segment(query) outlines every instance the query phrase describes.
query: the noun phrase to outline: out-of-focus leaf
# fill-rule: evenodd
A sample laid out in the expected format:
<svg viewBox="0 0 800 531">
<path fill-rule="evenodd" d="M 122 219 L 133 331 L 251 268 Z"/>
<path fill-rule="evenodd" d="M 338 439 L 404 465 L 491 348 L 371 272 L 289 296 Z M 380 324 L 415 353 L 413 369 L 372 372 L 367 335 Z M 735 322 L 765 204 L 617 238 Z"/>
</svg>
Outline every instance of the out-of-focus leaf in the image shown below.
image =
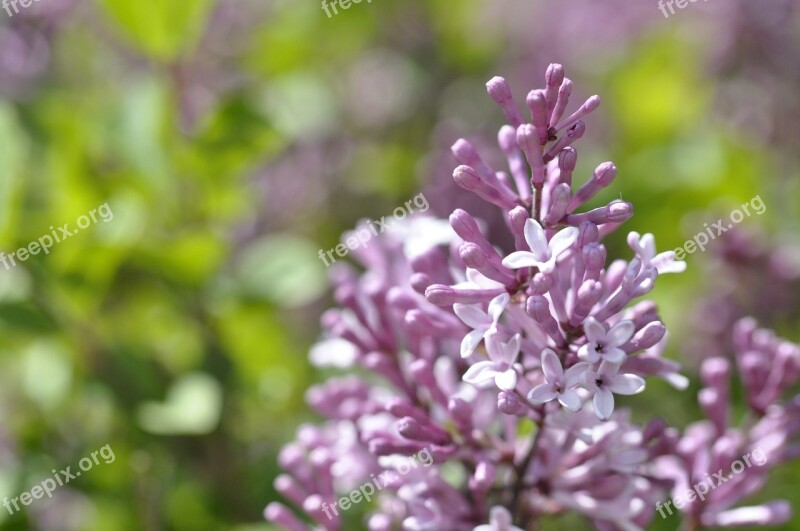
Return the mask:
<svg viewBox="0 0 800 531">
<path fill-rule="evenodd" d="M 249 294 L 259 295 L 281 306 L 290 307 L 301 306 L 319 297 L 326 288 L 325 268 L 311 242 L 293 235 L 275 235 L 263 239 L 253 244 L 245 251 L 238 269 L 239 278 L 242 288 Z"/>
<path fill-rule="evenodd" d="M 153 58 L 168 61 L 175 58 L 196 42 L 214 5 L 213 0 L 185 0 L 175 1 L 141 2 L 126 0 L 96 0 L 138 49 Z"/>
<path fill-rule="evenodd" d="M 219 421 L 222 405 L 222 390 L 218 381 L 205 373 L 193 373 L 181 377 L 169 390 L 166 399 L 163 403 L 149 402 L 142 404 L 138 412 L 139 423 L 144 430 L 155 434 L 166 435 L 200 435 L 209 433 L 215 429 Z"/>
</svg>

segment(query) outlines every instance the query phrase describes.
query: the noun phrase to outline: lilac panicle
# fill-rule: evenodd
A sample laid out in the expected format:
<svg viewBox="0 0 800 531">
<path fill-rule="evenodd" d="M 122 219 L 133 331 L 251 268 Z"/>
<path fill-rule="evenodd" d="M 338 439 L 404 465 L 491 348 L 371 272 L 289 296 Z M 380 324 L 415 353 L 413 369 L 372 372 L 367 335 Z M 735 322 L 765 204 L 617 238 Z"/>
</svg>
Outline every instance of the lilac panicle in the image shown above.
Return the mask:
<svg viewBox="0 0 800 531">
<path fill-rule="evenodd" d="M 527 123 L 506 80 L 495 76 L 486 87 L 506 118 L 496 139 L 508 163 L 508 175 L 491 167 L 471 144 L 461 139 L 453 145 L 456 183 L 499 210 L 514 246 L 508 249 L 486 236 L 483 222 L 460 208 L 450 215 L 451 240 L 431 237 L 431 227 L 447 224 L 442 220 L 406 220 L 402 232 L 389 231 L 354 255 L 366 271 L 360 275 L 347 266 L 333 268 L 334 295 L 341 308 L 323 314 L 324 336 L 311 352 L 314 365 L 341 370 L 356 367 L 368 376 L 334 377 L 308 391 L 307 402 L 324 420 L 320 426 L 304 425 L 278 458 L 286 473 L 276 480 L 276 488 L 303 516 L 276 501 L 266 506 L 265 518 L 286 529 L 345 529 L 344 495 L 355 505 L 359 486 L 375 484 L 365 526 L 371 530 L 524 530 L 539 518 L 574 510 L 600 529 L 642 530 L 653 520 L 656 504 L 700 473 L 715 468 L 760 445 L 775 463 L 800 453 L 790 442 L 799 428 L 800 398 L 782 407 L 779 400 L 800 372 L 798 348 L 744 322 L 736 329 L 737 367 L 742 371 L 748 404 L 760 420 L 746 431 L 730 428 L 728 377 L 733 370 L 730 362 L 714 360 L 704 369 L 700 404 L 710 418 L 682 432 L 655 418 L 643 427 L 631 422 L 628 410 L 617 406 L 618 397 L 645 393 L 649 378 L 661 378 L 680 390 L 689 385 L 677 363 L 662 356 L 669 335 L 653 303 L 643 299 L 660 275 L 685 269 L 671 252 L 657 253 L 652 234 L 628 233 L 629 255 L 610 260 L 603 239 L 633 215 L 632 204 L 617 200 L 586 210 L 585 202 L 599 199 L 617 177 L 617 167 L 604 161 L 583 183 L 575 171 L 578 152 L 575 146 L 600 100 L 595 95 L 570 113 L 571 83 L 560 64 L 548 67 L 543 88 L 529 92 L 525 102 L 530 119 Z M 763 525 L 780 521 L 788 514 L 784 502 L 731 508 L 763 484 L 763 471 L 758 468 L 730 488 L 719 488 L 706 504 L 688 506 L 686 517 L 699 525 Z"/>
</svg>

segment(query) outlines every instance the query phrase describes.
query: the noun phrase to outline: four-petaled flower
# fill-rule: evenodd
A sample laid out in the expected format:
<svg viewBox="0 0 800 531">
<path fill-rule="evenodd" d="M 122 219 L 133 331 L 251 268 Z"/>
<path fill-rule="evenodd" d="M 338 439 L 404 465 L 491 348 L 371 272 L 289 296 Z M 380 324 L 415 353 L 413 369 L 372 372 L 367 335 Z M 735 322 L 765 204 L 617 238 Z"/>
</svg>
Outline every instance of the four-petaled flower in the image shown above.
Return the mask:
<svg viewBox="0 0 800 531">
<path fill-rule="evenodd" d="M 642 236 L 637 232 L 630 232 L 627 239 L 629 245 L 642 261 L 644 269 L 655 268 L 659 274 L 672 273 L 679 273 L 686 270 L 686 262 L 677 260 L 674 251 L 668 251 L 656 254 L 655 241 L 654 236 L 648 232 Z"/>
<path fill-rule="evenodd" d="M 471 304 L 453 304 L 454 313 L 467 325 L 474 329 L 462 339 L 460 352 L 462 358 L 468 358 L 475 350 L 481 341 L 489 334 L 497 330 L 497 323 L 503 311 L 504 311 L 510 300 L 509 294 L 504 293 L 494 298 L 489 304 L 488 312 L 484 312 L 479 305 Z"/>
<path fill-rule="evenodd" d="M 626 353 L 620 347 L 630 340 L 636 330 L 633 322 L 629 320 L 620 321 L 610 328 L 607 333 L 602 324 L 592 317 L 588 317 L 584 324 L 584 331 L 588 342 L 579 348 L 578 353 L 580 358 L 593 363 L 601 361 L 617 364 L 621 364 L 626 358 Z"/>
<path fill-rule="evenodd" d="M 490 360 L 480 361 L 471 366 L 462 377 L 463 381 L 479 387 L 493 379 L 495 384 L 500 390 L 509 392 L 514 390 L 517 383 L 518 373 L 514 365 L 519 355 L 521 343 L 521 336 L 517 334 L 507 343 L 502 343 L 496 331 L 486 336 L 486 345 Z"/>
<path fill-rule="evenodd" d="M 586 389 L 593 393 L 593 404 L 595 412 L 600 419 L 605 420 L 610 418 L 614 409 L 614 394 L 625 395 L 633 395 L 642 392 L 645 388 L 645 381 L 639 376 L 632 374 L 618 374 L 619 365 L 603 361 L 596 372 L 588 371 L 584 373 L 584 384 Z"/>
<path fill-rule="evenodd" d="M 575 227 L 566 227 L 553 236 L 549 243 L 543 229 L 539 223 L 531 218 L 525 221 L 524 234 L 525 240 L 532 251 L 515 251 L 503 259 L 502 264 L 511 269 L 519 269 L 527 267 L 538 267 L 541 272 L 546 273 L 551 272 L 555 267 L 557 258 L 574 243 L 580 231 Z"/>
<path fill-rule="evenodd" d="M 582 405 L 580 398 L 573 389 L 579 382 L 584 373 L 589 369 L 589 364 L 584 362 L 577 363 L 565 371 L 557 355 L 550 349 L 545 348 L 541 353 L 541 365 L 546 381 L 533 388 L 527 395 L 529 401 L 537 405 L 556 399 L 566 408 L 572 411 L 578 411 Z"/>
</svg>

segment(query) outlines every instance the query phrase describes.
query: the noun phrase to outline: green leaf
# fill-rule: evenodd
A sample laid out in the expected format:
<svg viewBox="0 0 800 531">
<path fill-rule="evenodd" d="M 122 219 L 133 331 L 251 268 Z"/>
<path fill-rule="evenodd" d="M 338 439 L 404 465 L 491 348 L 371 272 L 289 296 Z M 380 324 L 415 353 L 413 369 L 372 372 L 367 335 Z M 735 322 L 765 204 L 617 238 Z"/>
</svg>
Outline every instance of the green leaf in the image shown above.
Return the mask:
<svg viewBox="0 0 800 531">
<path fill-rule="evenodd" d="M 198 41 L 213 6 L 212 0 L 164 0 L 152 2 L 139 2 L 127 0 L 97 0 L 111 18 L 139 50 L 155 59 L 166 61 L 174 60 Z"/>
</svg>

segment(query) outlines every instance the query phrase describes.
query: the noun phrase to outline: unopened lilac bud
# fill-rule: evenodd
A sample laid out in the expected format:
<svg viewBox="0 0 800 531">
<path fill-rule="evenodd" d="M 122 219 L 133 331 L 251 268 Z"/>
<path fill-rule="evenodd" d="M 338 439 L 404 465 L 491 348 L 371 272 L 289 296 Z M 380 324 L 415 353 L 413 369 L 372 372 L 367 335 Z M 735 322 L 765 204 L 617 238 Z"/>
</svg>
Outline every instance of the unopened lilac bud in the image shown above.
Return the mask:
<svg viewBox="0 0 800 531">
<path fill-rule="evenodd" d="M 292 472 L 304 462 L 305 451 L 297 444 L 289 444 L 282 448 L 278 455 L 278 463 L 282 469 Z"/>
<path fill-rule="evenodd" d="M 571 199 L 571 189 L 569 185 L 564 183 L 561 183 L 554 188 L 551 195 L 551 199 L 549 208 L 543 220 L 546 225 L 554 226 L 567 214 L 567 208 Z"/>
<path fill-rule="evenodd" d="M 698 397 L 698 401 L 709 419 L 714 425 L 718 435 L 723 434 L 727 427 L 728 421 L 727 416 L 728 410 L 726 398 L 722 396 L 718 390 L 713 388 L 705 388 L 700 390 Z"/>
<path fill-rule="evenodd" d="M 374 513 L 369 516 L 368 524 L 367 522 L 368 531 L 392 531 L 392 520 L 390 516 L 386 514 L 380 513 Z"/>
<path fill-rule="evenodd" d="M 657 344 L 662 340 L 666 333 L 666 329 L 661 322 L 650 322 L 638 331 L 631 340 L 631 348 L 630 352 L 649 349 Z"/>
<path fill-rule="evenodd" d="M 533 278 L 530 283 L 530 286 L 532 294 L 543 295 L 551 290 L 554 284 L 554 280 L 552 275 L 548 273 L 538 272 Z"/>
<path fill-rule="evenodd" d="M 498 137 L 498 143 L 507 158 L 509 168 L 514 181 L 517 192 L 524 203 L 531 198 L 530 179 L 528 173 L 528 166 L 518 145 L 516 130 L 509 125 L 505 125 L 499 130 Z"/>
<path fill-rule="evenodd" d="M 502 264 L 497 256 L 493 253 L 494 257 L 485 253 L 479 246 L 471 242 L 464 242 L 459 249 L 459 254 L 463 262 L 466 266 L 476 270 L 488 278 L 492 279 L 507 285 L 514 281 L 514 275 L 507 269 Z"/>
<path fill-rule="evenodd" d="M 397 422 L 397 427 L 399 434 L 407 439 L 426 442 L 432 442 L 435 444 L 443 445 L 451 443 L 450 438 L 446 432 L 435 426 L 430 424 L 423 424 L 411 417 L 404 417 Z"/>
<path fill-rule="evenodd" d="M 569 210 L 571 212 L 581 205 L 589 200 L 593 197 L 601 190 L 610 185 L 613 181 L 617 173 L 617 167 L 611 162 L 604 162 L 598 166 L 592 176 L 578 191 L 575 195 L 570 205 Z"/>
<path fill-rule="evenodd" d="M 788 501 L 780 500 L 756 506 L 740 507 L 723 511 L 715 514 L 712 520 L 708 522 L 704 521 L 704 525 L 727 527 L 744 527 L 748 526 L 753 527 L 776 526 L 787 522 L 792 518 L 793 512 L 791 505 Z"/>
<path fill-rule="evenodd" d="M 558 157 L 558 162 L 560 173 L 559 178 L 559 182 L 567 184 L 571 186 L 572 184 L 572 176 L 577 164 L 577 153 L 575 149 L 569 146 L 559 152 Z"/>
<path fill-rule="evenodd" d="M 455 303 L 468 304 L 474 304 L 489 301 L 495 297 L 505 292 L 505 288 L 475 289 L 462 289 L 440 284 L 435 284 L 428 287 L 425 291 L 425 296 L 429 302 L 436 305 L 445 307 L 450 306 Z"/>
<path fill-rule="evenodd" d="M 567 129 L 575 124 L 580 120 L 598 108 L 600 104 L 600 96 L 594 95 L 589 98 L 579 109 L 562 122 L 555 126 L 557 132 Z"/>
<path fill-rule="evenodd" d="M 305 511 L 310 517 L 318 522 L 323 522 L 331 520 L 325 515 L 323 498 L 318 494 L 313 494 L 304 501 L 302 505 L 303 511 Z"/>
<path fill-rule="evenodd" d="M 550 116 L 556 106 L 559 90 L 565 79 L 565 71 L 563 65 L 556 63 L 552 63 L 547 69 L 545 77 L 545 84 L 546 110 L 545 123 L 547 123 Z M 554 125 L 556 122 L 549 122 Z"/>
<path fill-rule="evenodd" d="M 470 480 L 470 488 L 479 492 L 487 492 L 494 484 L 496 477 L 496 469 L 489 461 L 481 461 L 476 465 L 475 472 Z"/>
<path fill-rule="evenodd" d="M 517 128 L 517 141 L 520 148 L 524 153 L 532 171 L 532 182 L 535 186 L 540 185 L 544 182 L 545 176 L 545 168 L 541 148 L 536 130 L 531 124 L 524 124 Z"/>
<path fill-rule="evenodd" d="M 512 233 L 514 237 L 515 247 L 517 251 L 528 251 L 530 250 L 524 236 L 524 229 L 527 219 L 529 219 L 529 213 L 522 207 L 518 206 L 508 212 L 507 219 Z"/>
<path fill-rule="evenodd" d="M 448 410 L 452 419 L 456 425 L 463 434 L 469 434 L 472 430 L 472 421 L 473 409 L 471 405 L 461 398 L 454 397 L 449 399 L 448 404 Z"/>
<path fill-rule="evenodd" d="M 447 406 L 448 398 L 444 395 L 439 386 L 435 376 L 430 362 L 424 359 L 416 359 L 409 364 L 409 371 L 415 381 L 428 389 L 435 400 L 445 407 Z"/>
<path fill-rule="evenodd" d="M 600 207 L 584 213 L 576 214 L 568 214 L 564 219 L 565 223 L 570 225 L 577 226 L 586 221 L 599 225 L 610 223 L 618 223 L 626 221 L 633 216 L 633 208 L 632 204 L 619 200 L 615 200 L 604 207 Z"/>
<path fill-rule="evenodd" d="M 589 243 L 582 249 L 582 253 L 586 272 L 586 277 L 598 281 L 600 273 L 605 266 L 607 255 L 604 245 L 597 243 Z"/>
<path fill-rule="evenodd" d="M 287 474 L 280 474 L 275 480 L 273 484 L 277 492 L 297 505 L 302 505 L 302 504 L 306 497 L 305 490 L 297 482 L 294 478 Z"/>
<path fill-rule="evenodd" d="M 526 103 L 531 113 L 532 123 L 535 129 L 538 138 L 539 146 L 544 145 L 547 141 L 548 117 L 548 112 L 545 92 L 541 90 L 533 90 L 527 95 Z"/>
<path fill-rule="evenodd" d="M 516 206 L 516 199 L 507 188 L 498 184 L 492 185 L 484 181 L 479 175 L 473 167 L 462 165 L 456 168 L 453 174 L 453 178 L 458 185 L 467 190 L 473 192 L 484 200 L 502 208 L 508 210 Z"/>
<path fill-rule="evenodd" d="M 451 151 L 458 162 L 460 164 L 477 167 L 482 161 L 476 150 L 468 140 L 460 138 L 451 146 Z"/>
<path fill-rule="evenodd" d="M 727 359 L 720 357 L 714 357 L 706 360 L 702 363 L 700 372 L 701 378 L 705 386 L 718 389 L 727 389 L 729 384 L 730 374 L 731 370 L 730 363 Z"/>
<path fill-rule="evenodd" d="M 548 162 L 554 158 L 557 154 L 565 148 L 571 145 L 584 136 L 586 130 L 586 126 L 584 122 L 579 120 L 562 136 L 544 156 L 544 161 Z"/>
<path fill-rule="evenodd" d="M 599 231 L 596 224 L 587 221 L 580 224 L 577 242 L 579 249 L 591 243 L 599 241 Z"/>
<path fill-rule="evenodd" d="M 600 282 L 592 280 L 587 280 L 579 287 L 577 295 L 577 299 L 570 322 L 571 326 L 577 326 L 584 321 L 589 314 L 594 305 L 598 303 L 603 293 L 603 287 Z"/>
<path fill-rule="evenodd" d="M 650 420 L 644 428 L 642 437 L 644 442 L 648 443 L 654 439 L 661 436 L 661 435 L 668 426 L 664 420 L 660 418 L 657 418 Z"/>
<path fill-rule="evenodd" d="M 551 313 L 549 301 L 543 295 L 534 295 L 528 298 L 526 305 L 526 310 L 527 314 L 540 324 L 543 330 L 555 341 L 557 345 L 562 345 L 565 343 L 563 335 L 556 320 Z"/>
<path fill-rule="evenodd" d="M 487 91 L 491 98 L 500 106 L 504 113 L 509 124 L 516 128 L 523 123 L 523 118 L 513 99 L 512 93 L 508 82 L 502 77 L 496 76 L 489 81 L 486 85 Z"/>
<path fill-rule="evenodd" d="M 427 275 L 423 273 L 414 273 L 410 279 L 410 284 L 416 293 L 424 294 L 426 289 L 435 282 Z"/>
<path fill-rule="evenodd" d="M 551 127 L 559 122 L 563 116 L 567 108 L 572 91 L 573 85 L 571 79 L 565 78 L 559 87 L 556 101 L 548 121 Z"/>
<path fill-rule="evenodd" d="M 499 411 L 507 415 L 516 415 L 521 413 L 524 409 L 524 408 L 515 392 L 511 392 L 502 391 L 498 394 L 497 405 Z"/>
<path fill-rule="evenodd" d="M 267 521 L 282 527 L 290 531 L 308 531 L 308 526 L 300 521 L 286 506 L 277 502 L 273 502 L 268 504 L 264 511 L 264 516 Z"/>
<path fill-rule="evenodd" d="M 442 271 L 447 270 L 448 264 L 447 256 L 438 247 L 432 247 L 424 251 L 416 254 L 410 258 L 410 263 L 411 267 L 414 272 L 423 273 L 433 276 L 442 276 Z"/>
</svg>

